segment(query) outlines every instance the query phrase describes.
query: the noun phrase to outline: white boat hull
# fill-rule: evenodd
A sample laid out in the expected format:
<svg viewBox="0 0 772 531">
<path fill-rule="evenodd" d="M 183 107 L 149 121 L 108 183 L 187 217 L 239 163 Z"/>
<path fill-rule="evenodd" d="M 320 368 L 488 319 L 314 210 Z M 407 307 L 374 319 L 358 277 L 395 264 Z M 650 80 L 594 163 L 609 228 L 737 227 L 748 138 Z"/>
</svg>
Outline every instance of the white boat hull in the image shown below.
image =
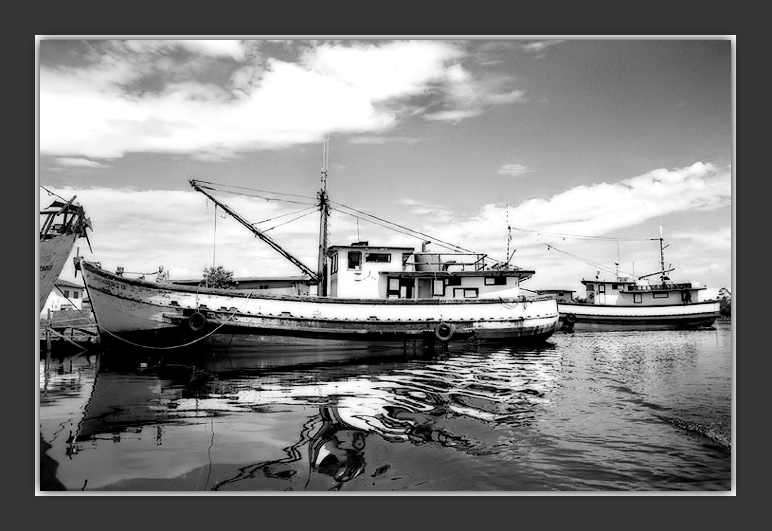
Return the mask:
<svg viewBox="0 0 772 531">
<path fill-rule="evenodd" d="M 50 239 L 39 241 L 39 312 L 42 312 L 44 306 L 54 286 L 62 271 L 64 265 L 71 252 L 77 236 L 76 234 L 61 234 Z"/>
<path fill-rule="evenodd" d="M 559 303 L 560 322 L 559 329 L 565 331 L 604 330 L 659 330 L 710 327 L 719 315 L 720 304 L 717 300 L 696 303 L 652 306 L 633 306 Z"/>
<path fill-rule="evenodd" d="M 265 348 L 288 345 L 298 348 L 358 348 L 376 346 L 398 346 L 457 341 L 522 343 L 543 341 L 553 334 L 558 324 L 558 304 L 553 298 L 451 299 L 342 299 L 308 296 L 287 296 L 256 294 L 246 291 L 215 289 L 136 280 L 118 276 L 82 261 L 81 267 L 102 342 L 119 347 L 157 349 L 172 349 L 195 346 Z M 437 329 L 441 322 L 452 327 Z"/>
</svg>

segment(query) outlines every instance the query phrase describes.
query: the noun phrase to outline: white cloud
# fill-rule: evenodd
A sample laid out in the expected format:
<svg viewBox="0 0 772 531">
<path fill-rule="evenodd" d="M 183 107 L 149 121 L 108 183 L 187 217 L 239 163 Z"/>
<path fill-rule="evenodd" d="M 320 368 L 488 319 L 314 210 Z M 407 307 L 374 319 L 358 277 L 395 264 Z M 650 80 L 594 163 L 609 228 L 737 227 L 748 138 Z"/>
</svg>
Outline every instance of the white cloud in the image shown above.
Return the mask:
<svg viewBox="0 0 772 531">
<path fill-rule="evenodd" d="M 57 163 L 63 166 L 74 167 L 101 168 L 105 168 L 106 166 L 99 162 L 83 158 L 62 157 L 55 159 L 56 163 Z"/>
<path fill-rule="evenodd" d="M 498 171 L 498 175 L 507 175 L 512 177 L 516 177 L 528 173 L 530 173 L 534 170 L 529 170 L 526 166 L 519 164 L 504 164 Z"/>
<path fill-rule="evenodd" d="M 470 109 L 462 110 L 457 110 L 439 111 L 425 115 L 425 118 L 429 120 L 436 121 L 459 122 L 463 120 L 481 115 L 483 113 L 482 109 Z"/>
<path fill-rule="evenodd" d="M 563 42 L 563 40 L 548 40 L 544 41 L 537 41 L 533 42 L 523 45 L 523 49 L 528 52 L 539 54 L 545 51 L 549 47 L 557 45 Z"/>
<path fill-rule="evenodd" d="M 350 46 L 322 45 L 309 52 L 304 59 L 304 63 L 309 69 L 327 77 L 341 81 L 365 95 L 374 103 L 392 99 L 397 99 L 420 94 L 433 84 L 438 83 L 446 76 L 445 64 L 449 61 L 463 57 L 463 52 L 450 43 L 433 41 L 398 41 L 379 45 L 373 44 L 357 44 Z"/>
<path fill-rule="evenodd" d="M 523 93 L 506 80 L 475 77 L 461 64 L 467 55 L 456 42 L 444 41 L 335 42 L 318 45 L 304 44 L 307 49 L 298 63 L 262 58 L 254 42 L 225 40 L 128 40 L 114 40 L 92 46 L 83 59 L 88 66 L 73 68 L 40 66 L 40 148 L 41 154 L 72 158 L 119 158 L 130 152 L 187 154 L 209 160 L 233 156 L 252 149 L 271 149 L 299 143 L 317 142 L 331 132 L 372 133 L 371 142 L 376 142 L 403 117 L 425 114 L 427 119 L 456 122 L 480 115 L 490 106 L 523 101 Z M 220 80 L 214 77 L 212 66 L 218 56 L 243 61 L 232 65 Z M 196 52 L 192 58 L 168 53 L 179 48 Z M 427 105 L 427 95 L 434 99 Z"/>
</svg>

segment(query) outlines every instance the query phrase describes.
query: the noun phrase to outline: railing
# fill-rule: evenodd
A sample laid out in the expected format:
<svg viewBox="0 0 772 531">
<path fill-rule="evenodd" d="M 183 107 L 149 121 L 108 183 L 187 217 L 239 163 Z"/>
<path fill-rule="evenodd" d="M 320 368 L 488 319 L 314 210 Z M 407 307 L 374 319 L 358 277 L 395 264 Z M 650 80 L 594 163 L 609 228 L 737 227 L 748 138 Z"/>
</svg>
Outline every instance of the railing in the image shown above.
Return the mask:
<svg viewBox="0 0 772 531">
<path fill-rule="evenodd" d="M 466 271 L 468 270 L 477 271 L 485 268 L 485 262 L 486 254 L 456 253 L 424 253 L 414 253 L 414 265 L 416 271 L 448 271 L 451 267 L 454 270 Z M 467 257 L 463 261 L 461 257 Z"/>
<path fill-rule="evenodd" d="M 672 283 L 670 284 L 661 284 L 639 285 L 632 285 L 626 286 L 626 291 L 632 292 L 633 291 L 652 291 L 673 290 L 692 289 L 692 283 L 684 283 L 676 284 Z"/>
</svg>

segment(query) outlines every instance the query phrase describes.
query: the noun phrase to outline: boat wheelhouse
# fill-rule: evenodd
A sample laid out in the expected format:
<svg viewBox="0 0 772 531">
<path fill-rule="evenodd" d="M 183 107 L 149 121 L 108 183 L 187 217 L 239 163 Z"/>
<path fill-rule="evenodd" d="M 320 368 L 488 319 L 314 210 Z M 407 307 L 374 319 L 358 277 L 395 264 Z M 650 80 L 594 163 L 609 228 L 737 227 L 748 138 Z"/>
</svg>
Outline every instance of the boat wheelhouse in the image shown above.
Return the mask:
<svg viewBox="0 0 772 531">
<path fill-rule="evenodd" d="M 520 296 L 520 281 L 531 277 L 535 271 L 520 269 L 491 269 L 486 262 L 487 255 L 476 253 L 455 253 L 415 252 L 411 247 L 371 247 L 368 242 L 358 242 L 348 246 L 333 246 L 329 248 L 329 295 L 333 297 L 348 297 L 399 300 L 422 299 L 482 299 Z"/>
</svg>

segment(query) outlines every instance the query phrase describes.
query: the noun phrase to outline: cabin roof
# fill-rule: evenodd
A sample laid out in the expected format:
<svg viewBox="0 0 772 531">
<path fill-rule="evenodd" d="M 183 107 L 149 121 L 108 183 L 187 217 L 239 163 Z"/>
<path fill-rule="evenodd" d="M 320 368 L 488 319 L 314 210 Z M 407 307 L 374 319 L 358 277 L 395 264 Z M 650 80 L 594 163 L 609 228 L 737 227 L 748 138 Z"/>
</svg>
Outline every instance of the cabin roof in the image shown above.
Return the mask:
<svg viewBox="0 0 772 531">
<path fill-rule="evenodd" d="M 629 280 L 607 280 L 603 279 L 597 280 L 592 279 L 590 280 L 583 279 L 580 281 L 582 284 L 593 283 L 618 284 L 635 284 L 635 281 Z"/>
<path fill-rule="evenodd" d="M 58 279 L 57 281 L 56 279 L 55 285 L 61 287 L 73 288 L 84 289 L 84 285 L 75 283 L 67 280 L 62 279 Z"/>
<path fill-rule="evenodd" d="M 328 247 L 328 251 L 347 250 L 360 250 L 365 249 L 369 251 L 405 251 L 414 252 L 415 248 L 411 247 L 381 246 L 361 245 L 353 244 L 351 245 L 337 245 Z"/>
</svg>

